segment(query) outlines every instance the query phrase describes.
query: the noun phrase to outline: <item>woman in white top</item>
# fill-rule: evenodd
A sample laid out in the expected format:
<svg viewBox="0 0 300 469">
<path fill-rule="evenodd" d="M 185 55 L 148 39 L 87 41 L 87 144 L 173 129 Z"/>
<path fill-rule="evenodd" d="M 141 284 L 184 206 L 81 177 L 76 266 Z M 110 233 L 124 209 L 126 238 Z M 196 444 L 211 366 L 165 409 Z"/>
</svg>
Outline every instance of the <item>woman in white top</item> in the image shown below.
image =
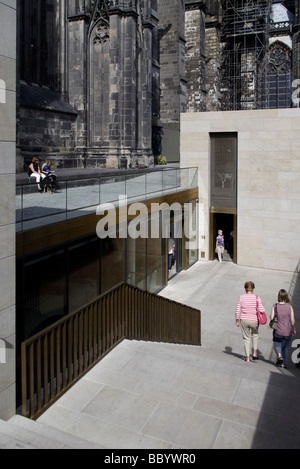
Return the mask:
<svg viewBox="0 0 300 469">
<path fill-rule="evenodd" d="M 40 183 L 41 179 L 43 179 L 47 176 L 40 171 L 39 162 L 38 158 L 33 156 L 32 161 L 28 168 L 28 174 L 30 177 L 31 178 L 35 178 L 37 185 L 38 190 L 41 191 Z"/>
</svg>

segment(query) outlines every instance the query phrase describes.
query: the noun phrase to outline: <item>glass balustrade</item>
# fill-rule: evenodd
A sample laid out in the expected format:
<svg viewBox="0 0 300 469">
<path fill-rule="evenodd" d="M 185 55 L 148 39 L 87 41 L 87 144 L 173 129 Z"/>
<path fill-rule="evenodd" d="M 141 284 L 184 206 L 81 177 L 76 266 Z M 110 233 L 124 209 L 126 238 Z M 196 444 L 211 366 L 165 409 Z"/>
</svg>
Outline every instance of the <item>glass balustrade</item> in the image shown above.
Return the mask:
<svg viewBox="0 0 300 469">
<path fill-rule="evenodd" d="M 60 180 L 59 175 L 56 183 L 56 187 L 53 194 L 48 192 L 44 193 L 39 192 L 34 182 L 16 186 L 16 220 L 18 232 L 27 230 L 95 212 L 99 204 L 113 204 L 117 207 L 120 201 L 126 197 L 129 203 L 137 202 L 177 192 L 194 188 L 198 186 L 198 168 L 177 168 L 152 171 L 140 171 L 135 173 L 105 176 L 100 176 L 93 178 L 81 178 L 69 180 Z"/>
</svg>

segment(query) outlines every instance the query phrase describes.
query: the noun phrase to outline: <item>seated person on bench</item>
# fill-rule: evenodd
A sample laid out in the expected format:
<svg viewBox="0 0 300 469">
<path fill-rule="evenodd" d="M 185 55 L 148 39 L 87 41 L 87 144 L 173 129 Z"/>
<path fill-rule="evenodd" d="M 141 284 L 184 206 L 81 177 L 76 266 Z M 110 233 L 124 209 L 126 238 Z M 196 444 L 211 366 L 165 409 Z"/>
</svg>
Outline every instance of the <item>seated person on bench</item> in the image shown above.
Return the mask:
<svg viewBox="0 0 300 469">
<path fill-rule="evenodd" d="M 37 157 L 33 157 L 32 160 L 31 164 L 28 167 L 28 175 L 30 178 L 34 178 L 36 179 L 37 187 L 39 191 L 43 191 L 42 190 L 40 186 L 40 181 L 46 177 L 45 174 L 41 173 L 39 165 L 39 161 Z"/>
<path fill-rule="evenodd" d="M 41 172 L 45 175 L 44 184 L 45 182 L 45 191 L 47 191 L 53 193 L 53 192 L 55 188 L 55 182 L 57 178 L 56 174 L 51 169 L 51 163 L 48 159 L 42 166 Z"/>
<path fill-rule="evenodd" d="M 54 172 L 54 171 L 51 170 L 51 163 L 48 159 L 42 166 L 41 172 L 47 176 L 50 175 L 53 177 L 53 180 L 56 180 L 56 176 Z"/>
</svg>

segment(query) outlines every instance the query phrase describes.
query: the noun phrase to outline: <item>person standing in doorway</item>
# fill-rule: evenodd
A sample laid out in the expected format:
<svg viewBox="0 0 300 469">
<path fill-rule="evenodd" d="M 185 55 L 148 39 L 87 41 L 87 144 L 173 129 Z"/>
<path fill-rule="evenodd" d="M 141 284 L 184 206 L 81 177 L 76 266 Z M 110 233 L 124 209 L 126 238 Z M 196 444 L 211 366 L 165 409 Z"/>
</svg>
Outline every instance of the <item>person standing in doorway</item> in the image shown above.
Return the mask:
<svg viewBox="0 0 300 469">
<path fill-rule="evenodd" d="M 218 231 L 218 235 L 216 239 L 216 251 L 218 255 L 218 258 L 219 262 L 222 262 L 223 258 L 224 250 L 224 237 L 223 232 L 224 231 L 220 230 Z"/>
<path fill-rule="evenodd" d="M 257 313 L 257 311 L 266 312 L 260 298 L 254 294 L 255 284 L 251 281 L 244 283 L 245 293 L 239 297 L 235 314 L 237 327 L 241 326 L 246 358 L 244 359 L 250 363 L 251 338 L 253 343 L 253 353 L 252 358 L 255 362 L 258 358 L 258 350 L 259 328 Z"/>
</svg>

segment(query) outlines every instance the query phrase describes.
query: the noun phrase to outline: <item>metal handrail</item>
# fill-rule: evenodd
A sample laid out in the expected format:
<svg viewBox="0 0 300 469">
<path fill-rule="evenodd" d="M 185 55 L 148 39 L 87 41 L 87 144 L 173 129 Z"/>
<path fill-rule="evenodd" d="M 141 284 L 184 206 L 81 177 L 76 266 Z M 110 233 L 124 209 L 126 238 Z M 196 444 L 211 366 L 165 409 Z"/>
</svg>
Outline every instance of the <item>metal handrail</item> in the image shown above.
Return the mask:
<svg viewBox="0 0 300 469">
<path fill-rule="evenodd" d="M 201 345 L 201 311 L 154 294 L 125 283 L 121 283 L 97 298 L 92 302 L 67 316 L 25 341 L 21 345 L 22 395 L 22 415 L 35 420 L 69 389 L 74 384 L 118 344 L 124 339 L 139 340 L 196 345 Z"/>
</svg>

